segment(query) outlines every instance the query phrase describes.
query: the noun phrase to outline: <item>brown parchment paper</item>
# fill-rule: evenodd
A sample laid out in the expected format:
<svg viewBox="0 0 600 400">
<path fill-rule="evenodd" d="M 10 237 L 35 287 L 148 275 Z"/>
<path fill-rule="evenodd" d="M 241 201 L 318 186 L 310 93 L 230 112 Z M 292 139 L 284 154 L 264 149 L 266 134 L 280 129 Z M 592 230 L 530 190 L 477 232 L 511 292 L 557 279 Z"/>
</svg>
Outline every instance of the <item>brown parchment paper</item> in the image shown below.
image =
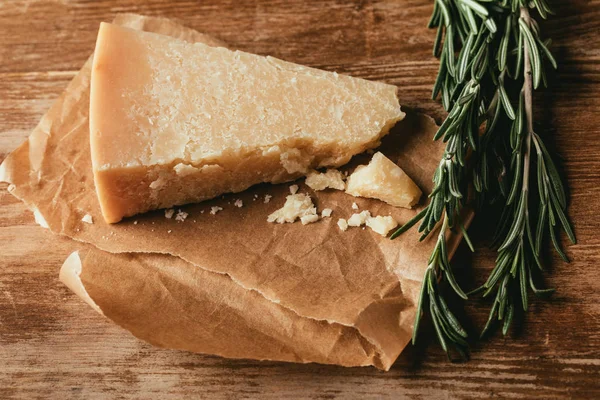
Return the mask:
<svg viewBox="0 0 600 400">
<path fill-rule="evenodd" d="M 419 243 L 416 232 L 409 232 L 392 242 L 367 229 L 352 228 L 342 233 L 336 225 L 337 219 L 350 217 L 353 202 L 375 215 L 392 215 L 402 224 L 417 211 L 395 208 L 375 200 L 356 198 L 337 191 L 313 192 L 298 181 L 301 191 L 309 193 L 319 209 L 333 208 L 333 216 L 303 227 L 300 223 L 280 225 L 266 223 L 266 216 L 284 204 L 289 185 L 257 185 L 246 192 L 179 208 L 190 214 L 184 222 L 166 218 L 162 209 L 110 225 L 103 222 L 94 187 L 89 148 L 88 120 L 90 59 L 23 144 L 0 165 L 0 179 L 10 183 L 9 190 L 33 211 L 37 222 L 54 232 L 94 246 L 68 258 L 60 277 L 91 306 L 137 336 L 156 345 L 232 357 L 338 364 L 348 366 L 371 365 L 388 370 L 409 340 L 422 277 L 433 243 L 429 240 Z M 380 150 L 397 162 L 427 194 L 432 188 L 431 178 L 443 148 L 431 140 L 437 126 L 427 117 L 410 113 L 383 141 Z M 116 17 L 114 23 L 220 47 L 225 44 L 168 20 L 127 14 Z M 369 161 L 369 155 L 357 156 L 346 169 Z M 92 215 L 93 225 L 80 221 L 85 214 Z M 209 213 L 211 206 L 224 208 L 214 216 Z M 233 206 L 236 199 L 243 200 L 243 208 Z M 263 202 L 266 194 L 273 196 L 269 203 Z M 452 249 L 460 239 L 454 236 Z"/>
</svg>

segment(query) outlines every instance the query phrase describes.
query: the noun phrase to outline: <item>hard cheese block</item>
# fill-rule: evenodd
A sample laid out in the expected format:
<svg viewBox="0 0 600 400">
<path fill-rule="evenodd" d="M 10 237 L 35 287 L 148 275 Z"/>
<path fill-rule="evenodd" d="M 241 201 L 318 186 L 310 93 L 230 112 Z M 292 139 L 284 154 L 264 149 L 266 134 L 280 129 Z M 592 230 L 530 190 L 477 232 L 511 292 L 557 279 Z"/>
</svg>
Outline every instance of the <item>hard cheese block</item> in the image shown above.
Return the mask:
<svg viewBox="0 0 600 400">
<path fill-rule="evenodd" d="M 197 43 L 193 44 L 160 35 L 138 31 L 103 23 L 98 36 L 92 73 L 90 112 L 91 151 L 96 188 L 105 220 L 110 223 L 144 211 L 208 199 L 227 192 L 238 192 L 260 182 L 282 182 L 295 179 L 313 168 L 344 165 L 354 155 L 379 144 L 379 140 L 404 115 L 397 100 L 396 87 L 305 67 L 279 60 Z"/>
</svg>

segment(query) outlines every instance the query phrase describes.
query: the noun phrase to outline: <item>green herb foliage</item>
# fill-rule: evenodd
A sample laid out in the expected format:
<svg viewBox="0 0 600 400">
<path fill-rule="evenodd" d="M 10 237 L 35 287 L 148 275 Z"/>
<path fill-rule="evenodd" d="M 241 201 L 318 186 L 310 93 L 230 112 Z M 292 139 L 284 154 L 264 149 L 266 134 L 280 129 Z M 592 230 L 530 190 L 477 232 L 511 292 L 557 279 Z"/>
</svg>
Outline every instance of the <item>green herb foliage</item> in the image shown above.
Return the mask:
<svg viewBox="0 0 600 400">
<path fill-rule="evenodd" d="M 418 223 L 422 241 L 439 228 L 437 240 L 424 277 L 413 333 L 413 343 L 417 337 L 422 314 L 427 307 L 440 343 L 450 358 L 452 348 L 463 358 L 468 354 L 467 333 L 447 305 L 439 286 L 445 281 L 463 300 L 468 297 L 455 280 L 449 260 L 447 232 L 460 230 L 469 246 L 473 249 L 466 231 L 459 220 L 468 200 L 475 199 L 481 216 L 491 215 L 493 204 L 501 204 L 503 209 L 494 239 L 499 252 L 493 270 L 484 285 L 472 292 L 495 297 L 488 321 L 481 334 L 488 332 L 496 321 L 501 321 L 503 334 L 507 334 L 517 307 L 527 310 L 529 289 L 538 295 L 548 295 L 553 291 L 538 289 L 534 283 L 534 269 L 542 270 L 541 253 L 545 237 L 549 236 L 558 254 L 567 261 L 557 237 L 557 232 L 562 229 L 574 244 L 575 236 L 566 215 L 567 197 L 555 164 L 541 137 L 533 130 L 533 90 L 546 85 L 546 69 L 558 67 L 550 49 L 550 41 L 542 40 L 539 27 L 532 14 L 545 18 L 552 13 L 545 0 L 436 0 L 429 27 L 438 29 L 433 52 L 440 60 L 440 66 L 433 90 L 433 99 L 440 97 L 448 115 L 433 139 L 445 142 L 445 151 L 433 178 L 434 186 L 427 206 L 416 216 L 393 234 L 393 239 Z"/>
</svg>

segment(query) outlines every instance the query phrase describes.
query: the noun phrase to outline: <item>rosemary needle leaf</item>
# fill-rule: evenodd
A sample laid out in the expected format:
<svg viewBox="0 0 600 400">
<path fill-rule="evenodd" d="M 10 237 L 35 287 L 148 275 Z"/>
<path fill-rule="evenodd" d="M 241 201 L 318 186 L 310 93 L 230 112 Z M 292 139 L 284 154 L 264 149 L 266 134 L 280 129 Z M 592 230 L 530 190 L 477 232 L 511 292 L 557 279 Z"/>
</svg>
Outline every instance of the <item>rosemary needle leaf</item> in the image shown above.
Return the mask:
<svg viewBox="0 0 600 400">
<path fill-rule="evenodd" d="M 427 211 L 427 207 L 421 211 L 414 217 L 397 230 L 394 232 L 390 238 L 393 239 L 397 237 L 403 233 L 407 231 L 423 218 Z"/>
<path fill-rule="evenodd" d="M 502 333 L 505 337 L 507 334 L 513 319 L 514 313 L 514 308 L 512 303 L 508 303 L 508 310 L 503 326 Z"/>
</svg>

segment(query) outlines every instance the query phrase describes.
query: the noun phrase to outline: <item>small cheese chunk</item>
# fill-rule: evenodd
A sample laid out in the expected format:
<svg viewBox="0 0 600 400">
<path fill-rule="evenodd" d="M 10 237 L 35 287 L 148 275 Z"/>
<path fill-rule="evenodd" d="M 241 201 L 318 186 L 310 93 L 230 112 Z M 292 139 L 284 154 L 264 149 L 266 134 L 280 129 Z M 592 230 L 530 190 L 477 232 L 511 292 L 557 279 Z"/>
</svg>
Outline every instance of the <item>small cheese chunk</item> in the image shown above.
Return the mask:
<svg viewBox="0 0 600 400">
<path fill-rule="evenodd" d="M 389 216 L 377 216 L 375 217 L 371 217 L 366 220 L 366 225 L 375 232 L 380 234 L 385 237 L 391 230 L 398 226 L 397 221 L 393 217 Z"/>
<path fill-rule="evenodd" d="M 237 199 L 236 201 L 235 199 L 234 205 L 239 208 L 243 207 L 243 201 L 241 199 Z"/>
<path fill-rule="evenodd" d="M 354 196 L 373 198 L 381 200 L 391 205 L 398 207 L 410 208 L 418 202 L 422 194 L 421 190 L 401 168 L 378 151 L 367 166 L 359 166 L 350 176 L 347 181 L 347 187 L 346 192 Z"/>
<path fill-rule="evenodd" d="M 311 172 L 307 177 L 305 181 L 306 185 L 312 189 L 316 191 L 320 191 L 328 188 L 340 190 L 345 190 L 344 176 L 339 170 L 333 169 L 329 169 L 324 173 L 320 173 L 316 171 Z"/>
<path fill-rule="evenodd" d="M 272 195 L 266 194 L 264 198 L 264 202 L 265 204 L 270 202 L 270 201 L 272 197 Z"/>
<path fill-rule="evenodd" d="M 165 211 L 165 218 L 170 219 L 173 217 L 175 210 L 173 209 L 168 209 L 166 210 Z"/>
<path fill-rule="evenodd" d="M 306 67 L 272 58 L 196 43 L 190 43 L 165 36 L 102 23 L 98 34 L 92 69 L 90 99 L 90 143 L 95 185 L 104 218 L 109 224 L 140 212 L 210 199 L 224 193 L 236 193 L 262 182 L 280 183 L 296 179 L 313 169 L 342 166 L 353 156 L 378 145 L 381 139 L 396 122 L 404 118 L 393 86 Z"/>
<path fill-rule="evenodd" d="M 351 207 L 352 207 L 353 210 L 358 210 L 359 208 L 358 204 L 354 202 L 353 202 Z"/>
<path fill-rule="evenodd" d="M 326 208 L 322 210 L 321 215 L 323 217 L 330 217 L 333 211 L 333 210 L 329 208 Z"/>
<path fill-rule="evenodd" d="M 349 226 L 354 227 L 358 227 L 364 225 L 366 222 L 371 216 L 370 211 L 366 210 L 360 213 L 356 213 L 351 216 L 347 221 Z"/>
<path fill-rule="evenodd" d="M 285 204 L 282 208 L 277 210 L 267 217 L 267 222 L 275 222 L 280 224 L 285 223 L 294 223 L 298 218 L 309 217 L 302 220 L 303 224 L 314 222 L 318 219 L 317 211 L 311 199 L 308 195 L 301 193 L 291 194 L 287 196 Z M 316 215 L 316 220 L 312 217 Z"/>
<path fill-rule="evenodd" d="M 220 211 L 224 209 L 223 208 L 219 206 L 213 206 L 212 208 L 211 206 L 210 214 L 215 215 Z"/>
<path fill-rule="evenodd" d="M 176 221 L 181 222 L 185 221 L 189 214 L 188 213 L 181 210 L 178 210 L 178 211 L 175 218 Z"/>
<path fill-rule="evenodd" d="M 82 217 L 81 221 L 89 224 L 93 224 L 93 217 L 89 214 L 87 214 Z"/>
<path fill-rule="evenodd" d="M 297 193 L 299 189 L 298 185 L 294 185 L 296 184 L 292 185 L 289 188 L 291 194 L 295 194 Z"/>
<path fill-rule="evenodd" d="M 343 219 L 339 219 L 337 223 L 337 224 L 340 229 L 340 230 L 345 231 L 348 229 L 348 224 L 347 220 Z"/>
<path fill-rule="evenodd" d="M 305 225 L 316 222 L 319 220 L 319 216 L 316 214 L 309 214 L 311 215 L 307 215 L 300 217 L 300 219 L 303 225 Z"/>
</svg>

